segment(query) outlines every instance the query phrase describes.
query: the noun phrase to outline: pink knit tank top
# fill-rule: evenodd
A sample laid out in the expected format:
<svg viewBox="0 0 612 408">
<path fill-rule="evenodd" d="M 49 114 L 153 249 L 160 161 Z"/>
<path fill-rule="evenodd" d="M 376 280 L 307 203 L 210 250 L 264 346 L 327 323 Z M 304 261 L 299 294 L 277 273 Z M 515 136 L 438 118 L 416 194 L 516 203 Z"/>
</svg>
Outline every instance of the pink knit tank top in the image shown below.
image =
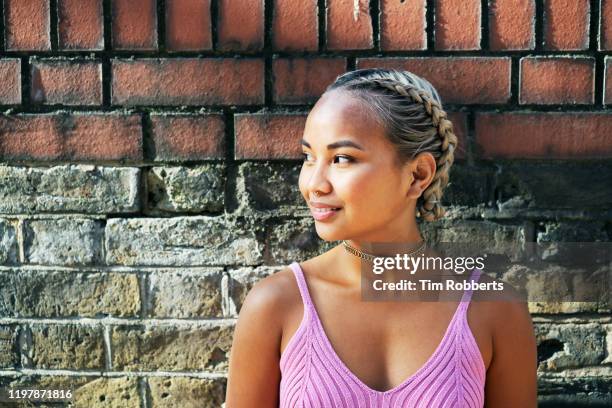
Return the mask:
<svg viewBox="0 0 612 408">
<path fill-rule="evenodd" d="M 280 408 L 337 408 L 341 407 L 354 408 L 396 407 L 427 408 L 449 407 L 458 408 L 484 407 L 484 388 L 486 376 L 486 368 L 475 339 L 467 321 L 467 310 L 472 294 L 471 290 L 464 291 L 462 298 L 439 345 L 426 363 L 411 376 L 395 387 L 384 392 L 372 389 L 357 378 L 339 358 L 326 335 L 310 296 L 304 274 L 298 262 L 292 262 L 290 267 L 295 275 L 304 305 L 304 314 L 299 327 L 287 345 L 280 358 L 281 379 L 280 384 Z M 470 280 L 478 281 L 482 271 L 475 268 Z"/>
</svg>

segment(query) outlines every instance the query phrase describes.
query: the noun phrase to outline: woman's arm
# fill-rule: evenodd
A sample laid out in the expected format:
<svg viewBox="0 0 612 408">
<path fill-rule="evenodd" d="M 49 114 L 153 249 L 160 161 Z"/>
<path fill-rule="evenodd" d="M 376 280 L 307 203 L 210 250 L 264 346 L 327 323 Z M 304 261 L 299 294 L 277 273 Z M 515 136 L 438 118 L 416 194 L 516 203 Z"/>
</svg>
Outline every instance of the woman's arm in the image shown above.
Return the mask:
<svg viewBox="0 0 612 408">
<path fill-rule="evenodd" d="M 497 306 L 496 316 L 493 333 L 493 354 L 491 363 L 487 371 L 485 390 L 485 406 L 493 408 L 515 407 L 528 408 L 537 408 L 537 347 L 532 320 L 526 302 L 513 301 L 507 302 L 494 302 Z"/>
<path fill-rule="evenodd" d="M 278 407 L 280 375 L 279 364 L 279 352 L 282 333 L 282 323 L 281 316 L 283 296 L 281 284 L 283 280 L 277 276 L 271 275 L 257 282 L 248 293 L 242 305 L 234 332 L 229 364 L 228 380 L 225 404 L 226 408 L 259 407 Z"/>
</svg>

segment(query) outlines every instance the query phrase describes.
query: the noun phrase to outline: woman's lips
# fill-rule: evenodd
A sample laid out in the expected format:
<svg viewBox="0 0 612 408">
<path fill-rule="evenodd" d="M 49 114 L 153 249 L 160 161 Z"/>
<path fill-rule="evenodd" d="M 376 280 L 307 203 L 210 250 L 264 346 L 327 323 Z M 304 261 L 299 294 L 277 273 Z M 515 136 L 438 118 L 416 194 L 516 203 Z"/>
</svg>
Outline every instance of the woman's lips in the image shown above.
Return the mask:
<svg viewBox="0 0 612 408">
<path fill-rule="evenodd" d="M 333 216 L 342 209 L 340 208 L 335 209 L 329 208 L 318 208 L 310 207 L 311 214 L 312 214 L 315 219 L 315 220 L 320 221 L 328 219 Z"/>
</svg>

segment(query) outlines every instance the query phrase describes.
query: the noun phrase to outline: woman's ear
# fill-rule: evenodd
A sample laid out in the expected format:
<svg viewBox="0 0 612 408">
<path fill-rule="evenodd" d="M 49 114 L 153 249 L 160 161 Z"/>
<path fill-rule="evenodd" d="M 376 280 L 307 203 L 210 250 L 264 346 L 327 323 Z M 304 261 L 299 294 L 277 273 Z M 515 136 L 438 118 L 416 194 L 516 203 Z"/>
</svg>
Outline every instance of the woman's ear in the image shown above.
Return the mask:
<svg viewBox="0 0 612 408">
<path fill-rule="evenodd" d="M 416 157 L 406 164 L 406 169 L 407 173 L 405 177 L 409 178 L 412 181 L 408 188 L 407 197 L 415 199 L 418 199 L 426 188 L 430 185 L 437 169 L 436 161 L 433 155 L 428 152 L 421 152 Z"/>
</svg>

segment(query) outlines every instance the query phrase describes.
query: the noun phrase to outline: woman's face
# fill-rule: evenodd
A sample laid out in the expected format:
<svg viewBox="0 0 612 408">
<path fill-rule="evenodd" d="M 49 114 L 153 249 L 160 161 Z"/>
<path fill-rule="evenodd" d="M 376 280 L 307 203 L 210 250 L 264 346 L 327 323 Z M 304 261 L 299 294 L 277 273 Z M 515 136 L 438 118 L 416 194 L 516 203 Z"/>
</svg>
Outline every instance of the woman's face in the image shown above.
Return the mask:
<svg viewBox="0 0 612 408">
<path fill-rule="evenodd" d="M 360 100 L 353 97 L 345 91 L 334 90 L 323 95 L 315 105 L 307 118 L 302 143 L 304 160 L 299 179 L 299 188 L 313 215 L 318 235 L 323 239 L 329 241 L 348 239 L 370 242 L 385 242 L 406 237 L 409 226 L 415 224 L 415 203 L 419 193 L 410 188 L 413 178 L 411 164 L 399 168 L 394 164 L 395 148 L 386 138 L 383 130 L 372 118 Z M 335 212 L 316 213 L 313 201 L 341 208 Z"/>
</svg>

